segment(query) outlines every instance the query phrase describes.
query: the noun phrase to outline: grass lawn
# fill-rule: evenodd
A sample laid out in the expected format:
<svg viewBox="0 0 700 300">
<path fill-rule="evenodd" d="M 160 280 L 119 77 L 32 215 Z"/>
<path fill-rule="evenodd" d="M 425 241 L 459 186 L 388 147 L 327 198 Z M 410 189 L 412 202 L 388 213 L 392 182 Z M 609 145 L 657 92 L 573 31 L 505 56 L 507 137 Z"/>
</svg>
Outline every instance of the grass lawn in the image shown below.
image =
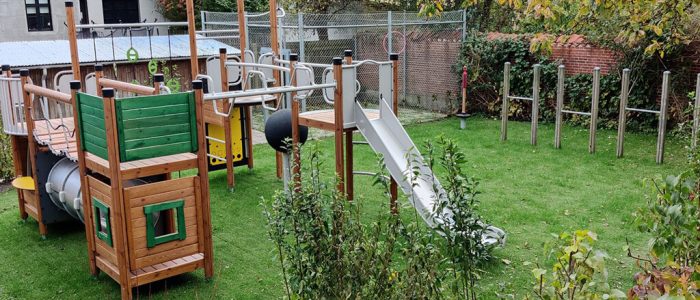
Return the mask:
<svg viewBox="0 0 700 300">
<path fill-rule="evenodd" d="M 476 118 L 471 118 L 466 131 L 459 131 L 459 120 L 452 119 L 410 126 L 406 129 L 417 144 L 443 134 L 457 140 L 468 157 L 467 171 L 480 180 L 480 212 L 490 223 L 507 230 L 508 242 L 505 248 L 496 250 L 497 260 L 486 266 L 480 282 L 480 299 L 494 299 L 501 288 L 521 295 L 532 287 L 531 266 L 524 266 L 524 262 L 534 262 L 543 253 L 541 244 L 560 232 L 586 228 L 597 232 L 600 240 L 598 248 L 606 250 L 611 258 L 608 265 L 612 286 L 625 289 L 629 287 L 635 268 L 622 249 L 627 237 L 637 251 L 643 249 L 647 239 L 645 235 L 638 233 L 632 223 L 634 210 L 644 203 L 643 178 L 677 173 L 685 162 L 685 153 L 679 141 L 667 141 L 666 164 L 659 166 L 654 163 L 656 135 L 628 133 L 625 158 L 615 159 L 615 131 L 598 131 L 598 154 L 589 155 L 587 151 L 588 133 L 584 128 L 564 127 L 562 150 L 552 149 L 553 125 L 542 125 L 540 131 L 540 146 L 529 145 L 529 123 L 510 122 L 508 143 L 499 142 L 499 121 Z M 257 145 L 256 150 L 256 169 L 252 172 L 240 167 L 236 176 L 237 189 L 233 192 L 227 192 L 225 171 L 210 173 L 216 278 L 210 282 L 205 281 L 201 271 L 139 288 L 134 295 L 146 299 L 192 298 L 207 299 L 267 299 L 283 297 L 281 277 L 271 244 L 268 240 L 259 202 L 261 197 L 269 197 L 283 184 L 275 178 L 273 152 L 268 145 Z M 110 299 L 119 297 L 119 286 L 103 273 L 95 280 L 89 275 L 84 234 L 81 224 L 50 225 L 48 240 L 40 240 L 35 221 L 21 222 L 18 217 L 16 193 L 8 190 L 0 196 L 0 299 Z M 371 187 L 371 178 L 356 177 L 357 201 L 361 201 L 368 218 L 383 212 L 387 205 L 377 189 Z M 372 170 L 376 165 L 372 150 L 361 145 L 356 148 L 356 169 Z M 330 179 L 333 171 L 333 139 L 318 140 L 326 160 L 325 168 Z M 413 215 L 409 207 L 402 207 L 403 215 Z"/>
</svg>

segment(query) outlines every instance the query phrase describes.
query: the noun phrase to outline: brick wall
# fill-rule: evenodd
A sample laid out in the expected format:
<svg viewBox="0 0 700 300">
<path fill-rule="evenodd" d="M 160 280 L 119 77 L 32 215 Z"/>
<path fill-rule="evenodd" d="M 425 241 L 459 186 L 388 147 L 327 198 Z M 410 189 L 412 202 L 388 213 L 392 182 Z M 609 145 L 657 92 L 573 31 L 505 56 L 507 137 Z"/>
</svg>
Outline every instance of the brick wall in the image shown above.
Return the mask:
<svg viewBox="0 0 700 300">
<path fill-rule="evenodd" d="M 592 74 L 594 67 L 600 67 L 603 75 L 608 74 L 611 69 L 616 65 L 618 57 L 614 51 L 594 46 L 586 42 L 581 36 L 574 35 L 569 37 L 560 37 L 553 46 L 550 58 L 559 61 L 566 66 L 567 75 L 582 74 Z"/>
</svg>

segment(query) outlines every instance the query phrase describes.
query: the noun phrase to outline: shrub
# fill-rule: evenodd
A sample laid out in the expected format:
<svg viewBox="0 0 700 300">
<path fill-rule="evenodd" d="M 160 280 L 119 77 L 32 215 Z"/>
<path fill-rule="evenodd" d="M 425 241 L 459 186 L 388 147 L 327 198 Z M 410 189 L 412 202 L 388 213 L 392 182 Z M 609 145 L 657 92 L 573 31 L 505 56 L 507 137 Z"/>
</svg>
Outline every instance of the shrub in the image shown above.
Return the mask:
<svg viewBox="0 0 700 300">
<path fill-rule="evenodd" d="M 14 167 L 12 159 L 12 152 L 10 138 L 3 133 L 2 123 L 0 121 L 0 183 L 4 182 L 10 179 L 14 176 Z"/>
<path fill-rule="evenodd" d="M 389 207 L 370 223 L 361 221 L 359 201 L 350 202 L 330 184 L 322 180 L 320 156 L 318 149 L 313 145 L 307 160 L 309 165 L 303 170 L 306 175 L 301 189 L 290 188 L 279 192 L 271 199 L 263 201 L 264 213 L 267 220 L 269 237 L 274 243 L 282 272 L 287 297 L 306 299 L 332 298 L 337 299 L 428 299 L 450 297 L 476 299 L 477 265 L 490 256 L 489 250 L 481 245 L 482 221 L 475 212 L 476 181 L 466 176 L 459 166 L 464 163 L 464 157 L 450 140 L 441 139 L 439 145 L 443 146 L 437 159 L 432 156 L 439 152 L 430 146 L 428 164 L 443 166 L 453 177 L 445 186 L 449 201 L 443 202 L 436 212 L 446 208 L 464 210 L 452 217 L 456 225 L 450 228 L 440 227 L 435 231 L 425 226 L 418 213 L 404 217 L 389 213 Z M 375 185 L 382 189 L 387 204 L 390 198 L 388 177 L 381 172 L 375 176 Z M 379 158 L 378 168 L 384 170 L 383 160 Z M 451 289 L 443 290 L 444 284 L 450 284 Z M 434 217 L 445 217 L 436 213 Z"/>
<path fill-rule="evenodd" d="M 543 121 L 552 122 L 555 116 L 556 101 L 557 67 L 559 63 L 537 52 L 531 52 L 530 45 L 531 35 L 522 35 L 506 39 L 488 39 L 483 33 L 471 32 L 463 43 L 456 70 L 460 75 L 462 66 L 467 66 L 470 73 L 468 89 L 468 100 L 473 111 L 490 116 L 500 116 L 502 94 L 503 68 L 504 62 L 511 62 L 511 95 L 528 96 L 532 94 L 533 65 L 538 63 L 542 65 L 540 98 L 540 114 Z M 613 49 L 620 54 L 617 66 L 613 66 L 609 74 L 601 76 L 601 92 L 599 106 L 599 127 L 604 128 L 616 128 L 619 111 L 619 99 L 621 92 L 621 77 L 623 68 L 631 68 L 631 90 L 628 103 L 630 107 L 657 109 L 660 92 L 662 71 L 673 68 L 669 106 L 670 123 L 669 128 L 689 120 L 687 93 L 694 88 L 694 81 L 689 78 L 688 62 L 683 62 L 681 53 L 668 53 L 663 60 L 645 56 L 642 49 Z M 590 111 L 592 92 L 592 74 L 580 74 L 566 77 L 565 107 L 580 111 Z M 631 130 L 656 131 L 657 122 L 655 115 L 634 113 L 628 120 L 627 127 Z M 512 100 L 509 115 L 515 120 L 530 120 L 530 104 Z M 566 121 L 587 126 L 589 118 L 576 116 L 566 116 Z"/>
<path fill-rule="evenodd" d="M 536 280 L 533 292 L 538 299 L 624 299 L 625 295 L 622 291 L 611 289 L 607 281 L 607 270 L 605 266 L 605 260 L 609 257 L 605 253 L 594 248 L 597 237 L 596 233 L 586 230 L 577 230 L 573 234 L 562 233 L 554 243 L 553 247 L 548 250 L 548 259 L 553 263 L 549 271 L 538 266 L 532 272 Z"/>
</svg>

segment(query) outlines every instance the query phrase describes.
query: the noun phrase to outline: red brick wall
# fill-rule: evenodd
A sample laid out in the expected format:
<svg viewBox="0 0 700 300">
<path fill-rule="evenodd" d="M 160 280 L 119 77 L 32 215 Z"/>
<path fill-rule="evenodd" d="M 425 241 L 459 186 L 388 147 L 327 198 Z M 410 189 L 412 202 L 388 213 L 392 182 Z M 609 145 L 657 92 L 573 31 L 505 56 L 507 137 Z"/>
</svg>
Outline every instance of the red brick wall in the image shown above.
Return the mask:
<svg viewBox="0 0 700 300">
<path fill-rule="evenodd" d="M 566 67 L 566 71 L 567 75 L 582 74 L 592 74 L 594 67 L 600 67 L 602 75 L 608 74 L 611 68 L 615 66 L 617 62 L 616 55 L 613 51 L 606 49 L 600 48 L 585 44 L 579 44 L 575 45 L 569 44 L 558 44 L 553 46 L 551 59 L 561 61 Z"/>
</svg>

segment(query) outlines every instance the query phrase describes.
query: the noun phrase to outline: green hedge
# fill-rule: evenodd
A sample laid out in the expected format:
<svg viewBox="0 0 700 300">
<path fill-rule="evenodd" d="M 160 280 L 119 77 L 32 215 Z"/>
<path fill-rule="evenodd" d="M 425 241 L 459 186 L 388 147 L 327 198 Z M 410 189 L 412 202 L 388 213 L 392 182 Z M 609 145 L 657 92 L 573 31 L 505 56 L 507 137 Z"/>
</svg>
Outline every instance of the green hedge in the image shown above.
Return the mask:
<svg viewBox="0 0 700 300">
<path fill-rule="evenodd" d="M 4 182 L 10 179 L 14 176 L 14 167 L 12 159 L 12 153 L 11 144 L 9 136 L 3 133 L 2 123 L 0 121 L 0 183 Z"/>
<path fill-rule="evenodd" d="M 458 65 L 455 71 L 461 74 L 462 66 L 466 65 L 470 73 L 468 92 L 469 107 L 472 113 L 479 113 L 495 117 L 500 115 L 504 62 L 511 62 L 511 95 L 530 96 L 532 92 L 532 66 L 537 63 L 542 64 L 540 114 L 545 122 L 554 122 L 556 99 L 557 67 L 559 63 L 543 55 L 531 53 L 529 37 L 523 36 L 517 39 L 497 40 L 488 40 L 485 35 L 478 33 L 471 33 L 463 43 Z M 617 128 L 622 69 L 626 67 L 633 70 L 631 80 L 634 86 L 629 99 L 629 107 L 648 108 L 657 108 L 662 72 L 673 59 L 669 58 L 662 60 L 643 57 L 639 51 L 624 53 L 618 63 L 607 75 L 601 76 L 601 91 L 599 109 L 599 127 L 604 128 Z M 688 105 L 688 94 L 692 89 L 687 70 L 678 66 L 671 68 L 673 72 L 669 111 L 671 123 L 668 128 L 676 128 L 689 120 Z M 592 91 L 592 74 L 580 74 L 566 77 L 566 108 L 579 111 L 589 111 Z M 636 114 L 628 119 L 628 128 L 632 130 L 651 131 L 656 130 L 657 122 L 656 116 L 647 114 Z M 512 100 L 510 111 L 511 118 L 515 120 L 530 120 L 530 104 Z M 590 118 L 577 116 L 568 116 L 566 121 L 586 125 Z"/>
</svg>

